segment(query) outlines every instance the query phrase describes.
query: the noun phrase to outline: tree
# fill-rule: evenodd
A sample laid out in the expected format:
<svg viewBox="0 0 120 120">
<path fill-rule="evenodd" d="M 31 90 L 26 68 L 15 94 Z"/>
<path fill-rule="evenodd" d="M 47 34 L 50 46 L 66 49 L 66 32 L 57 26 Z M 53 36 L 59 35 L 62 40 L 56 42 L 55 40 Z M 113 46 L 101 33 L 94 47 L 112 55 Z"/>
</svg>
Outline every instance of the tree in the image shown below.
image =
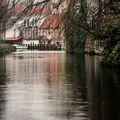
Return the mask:
<svg viewBox="0 0 120 120">
<path fill-rule="evenodd" d="M 120 12 L 119 8 L 120 6 L 120 2 L 118 1 L 106 1 L 108 2 L 101 0 L 88 0 L 90 1 L 82 0 L 70 0 L 68 12 L 67 10 L 66 15 L 66 22 L 65 27 L 67 32 L 66 33 L 66 39 L 71 41 L 73 40 L 68 39 L 68 38 L 72 37 L 72 39 L 74 38 L 73 35 L 73 31 L 74 33 L 76 33 L 75 31 L 77 28 L 77 32 L 80 30 L 84 29 L 84 33 L 82 30 L 82 33 L 86 35 L 86 31 L 88 35 L 92 35 L 94 38 L 91 39 L 102 40 L 104 37 L 102 32 L 104 31 L 102 29 L 107 27 L 110 22 L 108 22 L 108 20 L 113 21 L 113 20 L 118 23 L 119 18 L 120 18 L 119 14 Z M 70 37 L 70 35 L 68 31 L 70 31 L 71 29 L 72 34 Z M 73 26 L 73 30 L 72 32 L 72 24 Z M 81 34 L 82 38 L 83 40 L 83 36 Z M 79 38 L 81 37 L 78 34 Z M 77 40 L 75 40 L 72 41 L 74 42 Z M 108 24 L 104 24 L 107 23 L 109 23 Z M 73 47 L 73 42 L 72 44 Z M 75 36 L 76 38 L 76 35 Z"/>
<path fill-rule="evenodd" d="M 91 40 L 92 42 L 92 50 L 94 51 L 95 44 L 94 44 L 96 40 L 98 42 L 100 46 L 104 48 L 103 55 L 104 60 L 105 60 L 110 63 L 110 66 L 112 64 L 117 66 L 118 64 L 120 65 L 120 21 L 120 4 L 119 0 L 109 0 L 105 1 L 101 0 L 95 0 L 97 1 L 90 0 L 86 2 L 85 0 L 76 1 L 70 0 L 69 8 L 66 14 L 65 31 L 65 33 L 67 41 L 67 46 L 70 51 L 74 51 L 77 47 L 76 44 L 79 45 L 81 41 L 85 41 L 83 43 L 87 41 L 88 37 L 90 42 Z M 79 4 L 76 3 L 79 2 Z M 87 38 L 85 37 L 88 36 Z M 84 43 L 83 46 L 84 48 Z"/>
</svg>

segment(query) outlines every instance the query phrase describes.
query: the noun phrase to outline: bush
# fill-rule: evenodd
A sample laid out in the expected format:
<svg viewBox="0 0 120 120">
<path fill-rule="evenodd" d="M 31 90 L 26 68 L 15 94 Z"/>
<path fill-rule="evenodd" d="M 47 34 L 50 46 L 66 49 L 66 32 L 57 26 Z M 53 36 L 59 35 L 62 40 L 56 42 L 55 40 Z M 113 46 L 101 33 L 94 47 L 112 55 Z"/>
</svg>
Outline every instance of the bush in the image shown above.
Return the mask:
<svg viewBox="0 0 120 120">
<path fill-rule="evenodd" d="M 102 64 L 107 66 L 118 67 L 120 66 L 120 23 L 116 23 L 114 24 L 110 24 L 102 29 L 102 36 L 103 40 L 101 41 L 103 41 L 103 45 L 102 45 L 104 48 L 104 52 L 103 57 Z"/>
<path fill-rule="evenodd" d="M 4 55 L 9 53 L 15 51 L 15 47 L 11 45 L 0 45 L 0 55 Z"/>
</svg>

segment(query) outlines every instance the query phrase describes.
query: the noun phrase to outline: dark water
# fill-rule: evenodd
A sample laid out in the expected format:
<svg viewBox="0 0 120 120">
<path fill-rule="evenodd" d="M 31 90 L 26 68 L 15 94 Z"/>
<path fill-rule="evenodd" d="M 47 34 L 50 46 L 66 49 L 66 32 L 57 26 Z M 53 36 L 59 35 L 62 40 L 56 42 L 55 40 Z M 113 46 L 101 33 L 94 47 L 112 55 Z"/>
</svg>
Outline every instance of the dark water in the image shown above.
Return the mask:
<svg viewBox="0 0 120 120">
<path fill-rule="evenodd" d="M 67 55 L 64 53 L 53 53 L 51 54 L 47 53 L 43 54 L 38 53 L 36 54 L 31 53 L 27 54 L 12 54 L 2 58 L 0 58 L 0 120 L 120 120 L 120 72 L 116 70 L 104 68 L 100 67 L 98 61 L 98 57 L 87 56 L 77 55 Z"/>
</svg>

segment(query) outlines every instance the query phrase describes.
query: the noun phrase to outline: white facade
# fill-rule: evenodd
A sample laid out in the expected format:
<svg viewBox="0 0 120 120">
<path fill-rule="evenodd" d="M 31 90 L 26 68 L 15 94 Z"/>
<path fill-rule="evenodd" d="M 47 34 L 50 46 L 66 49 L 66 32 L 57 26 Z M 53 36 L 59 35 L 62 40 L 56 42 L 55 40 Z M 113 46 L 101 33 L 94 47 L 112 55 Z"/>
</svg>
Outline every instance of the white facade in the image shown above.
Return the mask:
<svg viewBox="0 0 120 120">
<path fill-rule="evenodd" d="M 39 40 L 23 40 L 23 45 L 28 45 L 33 44 L 38 45 L 39 44 Z"/>
<path fill-rule="evenodd" d="M 19 30 L 14 28 L 11 28 L 7 30 L 5 34 L 5 39 L 11 38 L 15 38 L 20 36 L 20 31 Z"/>
</svg>

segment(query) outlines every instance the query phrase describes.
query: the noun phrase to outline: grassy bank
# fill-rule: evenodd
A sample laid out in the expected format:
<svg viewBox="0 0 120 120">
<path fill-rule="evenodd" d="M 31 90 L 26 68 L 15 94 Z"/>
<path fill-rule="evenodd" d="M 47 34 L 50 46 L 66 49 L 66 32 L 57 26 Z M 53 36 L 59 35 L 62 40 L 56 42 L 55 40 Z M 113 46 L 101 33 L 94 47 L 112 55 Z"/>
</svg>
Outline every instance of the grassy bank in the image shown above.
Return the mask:
<svg viewBox="0 0 120 120">
<path fill-rule="evenodd" d="M 0 56 L 3 55 L 7 54 L 11 52 L 15 51 L 15 47 L 11 45 L 8 45 L 0 44 Z"/>
</svg>

